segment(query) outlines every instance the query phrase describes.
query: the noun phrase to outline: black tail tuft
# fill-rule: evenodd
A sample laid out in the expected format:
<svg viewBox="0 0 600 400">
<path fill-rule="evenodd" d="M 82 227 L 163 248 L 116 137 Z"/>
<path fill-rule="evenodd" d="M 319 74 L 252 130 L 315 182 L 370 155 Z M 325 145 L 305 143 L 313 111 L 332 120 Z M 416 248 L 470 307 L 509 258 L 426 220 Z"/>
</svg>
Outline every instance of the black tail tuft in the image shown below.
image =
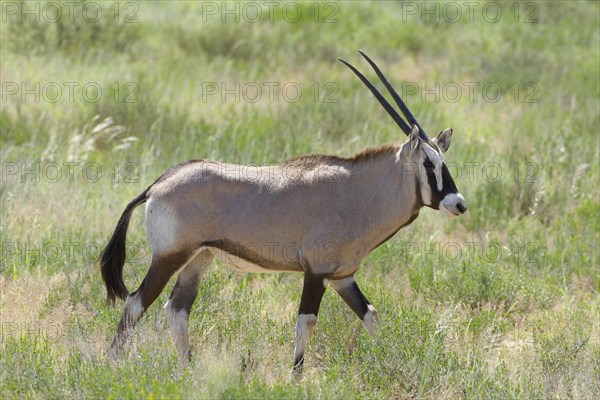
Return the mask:
<svg viewBox="0 0 600 400">
<path fill-rule="evenodd" d="M 146 201 L 146 197 L 149 187 L 129 203 L 125 209 L 118 222 L 114 232 L 109 242 L 101 255 L 101 272 L 107 291 L 107 302 L 114 305 L 116 297 L 123 299 L 127 297 L 128 291 L 124 283 L 122 273 L 126 257 L 126 236 L 130 218 L 134 209 L 138 206 Z"/>
</svg>

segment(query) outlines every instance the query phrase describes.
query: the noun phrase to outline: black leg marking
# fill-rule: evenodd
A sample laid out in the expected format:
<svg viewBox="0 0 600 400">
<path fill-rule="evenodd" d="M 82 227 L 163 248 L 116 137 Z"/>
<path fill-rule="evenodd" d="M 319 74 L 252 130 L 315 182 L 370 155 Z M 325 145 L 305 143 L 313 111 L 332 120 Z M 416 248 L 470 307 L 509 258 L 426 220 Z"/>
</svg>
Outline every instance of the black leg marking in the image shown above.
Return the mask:
<svg viewBox="0 0 600 400">
<path fill-rule="evenodd" d="M 352 276 L 339 280 L 332 280 L 331 284 L 346 303 L 362 321 L 369 335 L 373 336 L 373 323 L 380 325 L 378 315 L 376 310 L 370 303 L 359 288 L 353 276 Z"/>
<path fill-rule="evenodd" d="M 299 314 L 313 314 L 316 316 L 318 312 L 322 298 L 326 289 L 324 284 L 325 276 L 316 275 L 309 273 L 305 273 L 303 289 L 299 311 Z"/>
<path fill-rule="evenodd" d="M 188 322 L 191 309 L 198 293 L 199 287 L 205 272 L 212 263 L 214 256 L 210 251 L 205 250 L 200 253 L 180 272 L 175 286 L 165 307 L 168 319 L 170 331 L 176 348 L 178 352 L 181 364 L 187 364 L 191 358 L 189 339 Z"/>
<path fill-rule="evenodd" d="M 309 273 L 305 273 L 303 289 L 296 328 L 296 344 L 294 360 L 294 364 L 292 373 L 295 377 L 301 375 L 304 359 L 304 353 L 311 334 L 317 321 L 317 316 L 321 301 L 325 291 L 324 276 L 316 275 Z"/>
<path fill-rule="evenodd" d="M 153 257 L 149 270 L 143 281 L 138 289 L 127 297 L 125 304 L 124 310 L 108 355 L 113 357 L 119 353 L 129 336 L 131 330 L 137 323 L 143 314 L 159 295 L 168 281 L 179 267 L 188 262 L 190 256 L 183 251 L 182 253 L 174 254 L 164 258 Z"/>
</svg>

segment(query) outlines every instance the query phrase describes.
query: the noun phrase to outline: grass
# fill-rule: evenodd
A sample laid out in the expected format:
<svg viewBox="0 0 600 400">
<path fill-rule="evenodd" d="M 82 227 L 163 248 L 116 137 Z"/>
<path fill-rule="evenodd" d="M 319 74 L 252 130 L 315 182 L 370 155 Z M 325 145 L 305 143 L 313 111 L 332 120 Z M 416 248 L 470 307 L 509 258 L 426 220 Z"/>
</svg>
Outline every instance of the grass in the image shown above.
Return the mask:
<svg viewBox="0 0 600 400">
<path fill-rule="evenodd" d="M 501 18 L 495 23 L 477 6 L 471 22 L 465 9 L 460 21 L 452 23 L 439 11 L 439 20 L 410 14 L 403 4 L 344 2 L 320 3 L 298 3 L 302 17 L 285 16 L 277 7 L 271 21 L 266 12 L 255 22 L 209 13 L 206 5 L 183 1 L 172 4 L 145 2 L 119 3 L 120 17 L 90 22 L 77 3 L 73 20 L 19 19 L 2 3 L 1 47 L 2 105 L 0 116 L 2 182 L 0 240 L 1 392 L 5 398 L 589 398 L 600 391 L 600 190 L 600 154 L 599 5 L 595 1 L 499 3 Z M 372 56 L 395 83 L 408 82 L 416 88 L 406 100 L 430 134 L 451 125 L 456 133 L 447 157 L 458 186 L 470 205 L 468 214 L 451 221 L 430 210 L 367 257 L 356 277 L 381 316 L 382 332 L 372 341 L 353 314 L 333 292 L 326 292 L 307 358 L 304 378 L 296 385 L 288 379 L 301 286 L 300 275 L 244 275 L 216 266 L 206 276 L 189 322 L 194 358 L 188 369 L 179 368 L 162 308 L 173 282 L 141 321 L 123 358 L 112 362 L 104 357 L 122 309 L 108 308 L 96 261 L 126 203 L 171 165 L 192 158 L 259 164 L 280 162 L 296 155 L 323 152 L 348 155 L 365 147 L 405 140 L 358 80 L 336 60 L 340 56 L 368 72 L 356 51 L 360 47 Z M 141 210 L 136 211 L 129 230 L 125 281 L 131 290 L 141 283 L 150 258 Z M 496 100 L 490 101 L 485 85 L 502 88 Z M 302 89 L 298 99 L 282 89 L 290 86 Z M 464 90 L 455 102 L 449 91 L 454 85 Z M 250 89 L 258 87 L 263 92 L 255 102 Z M 110 17 L 112 3 L 98 3 Z M 75 82 L 71 100 L 65 82 Z M 524 22 L 532 11 L 537 23 Z M 130 12 L 138 22 L 124 23 Z M 276 85 L 270 99 L 267 82 Z M 475 82 L 471 99 L 466 86 Z"/>
</svg>

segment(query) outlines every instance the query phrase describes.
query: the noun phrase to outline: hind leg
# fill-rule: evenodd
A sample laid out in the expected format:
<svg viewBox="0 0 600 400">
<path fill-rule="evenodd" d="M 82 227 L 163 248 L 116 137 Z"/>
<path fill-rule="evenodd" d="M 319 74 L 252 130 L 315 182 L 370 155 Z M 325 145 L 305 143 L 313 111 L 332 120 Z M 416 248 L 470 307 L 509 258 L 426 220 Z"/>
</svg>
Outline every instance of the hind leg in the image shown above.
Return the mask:
<svg viewBox="0 0 600 400">
<path fill-rule="evenodd" d="M 369 335 L 373 338 L 374 337 L 375 329 L 380 329 L 380 322 L 377 311 L 370 303 L 359 288 L 353 276 L 352 276 L 339 280 L 331 280 L 330 283 L 342 298 L 361 320 Z"/>
<path fill-rule="evenodd" d="M 118 326 L 116 334 L 109 351 L 109 356 L 114 356 L 118 354 L 127 340 L 132 329 L 137 323 L 143 314 L 159 295 L 162 291 L 167 283 L 174 273 L 188 262 L 190 257 L 189 252 L 180 252 L 168 256 L 158 257 L 153 256 L 150 268 L 147 274 L 138 289 L 127 297 L 122 316 Z"/>
<path fill-rule="evenodd" d="M 178 353 L 181 364 L 185 364 L 189 362 L 191 357 L 188 332 L 188 321 L 191 308 L 197 296 L 200 284 L 205 272 L 212 263 L 214 259 L 213 253 L 209 250 L 203 250 L 194 258 L 189 263 L 179 274 L 177 281 L 168 301 L 164 307 L 167 313 L 169 326 L 174 343 Z"/>
</svg>

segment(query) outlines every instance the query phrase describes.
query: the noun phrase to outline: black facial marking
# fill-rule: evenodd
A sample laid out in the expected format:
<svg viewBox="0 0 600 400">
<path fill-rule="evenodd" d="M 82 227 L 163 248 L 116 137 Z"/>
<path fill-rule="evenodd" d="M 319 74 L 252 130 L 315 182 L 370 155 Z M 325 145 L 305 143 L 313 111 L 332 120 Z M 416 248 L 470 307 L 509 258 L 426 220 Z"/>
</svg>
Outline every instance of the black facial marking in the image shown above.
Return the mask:
<svg viewBox="0 0 600 400">
<path fill-rule="evenodd" d="M 428 206 L 434 209 L 439 209 L 439 205 L 441 201 L 445 196 L 449 194 L 458 193 L 456 186 L 452 177 L 446 165 L 442 163 L 441 173 L 442 171 L 442 178 L 443 186 L 441 192 L 437 188 L 437 182 L 435 174 L 433 169 L 426 169 L 428 183 L 430 187 L 432 195 L 431 202 Z"/>
</svg>

